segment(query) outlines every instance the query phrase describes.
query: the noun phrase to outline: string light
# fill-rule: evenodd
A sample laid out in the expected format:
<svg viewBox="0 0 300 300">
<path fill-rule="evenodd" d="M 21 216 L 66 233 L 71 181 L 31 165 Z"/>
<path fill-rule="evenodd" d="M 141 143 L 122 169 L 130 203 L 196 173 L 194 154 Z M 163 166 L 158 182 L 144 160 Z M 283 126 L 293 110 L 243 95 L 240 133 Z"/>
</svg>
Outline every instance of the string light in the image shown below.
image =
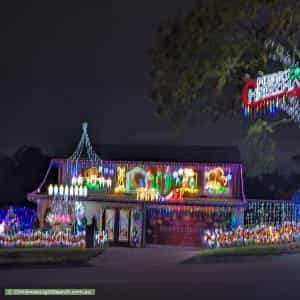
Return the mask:
<svg viewBox="0 0 300 300">
<path fill-rule="evenodd" d="M 286 101 L 279 104 L 280 109 L 286 113 L 293 121 L 299 124 L 299 128 L 300 126 L 300 111 L 299 98 L 297 97 L 291 97 Z"/>
<path fill-rule="evenodd" d="M 88 191 L 86 186 L 70 185 L 72 186 L 64 185 L 60 185 L 58 189 L 58 185 L 54 185 L 54 187 L 50 184 L 48 188 L 48 195 L 53 201 L 51 212 L 48 217 L 49 224 L 68 224 L 73 223 L 74 219 L 78 219 L 76 207 L 81 200 L 85 199 L 88 195 Z"/>
<path fill-rule="evenodd" d="M 58 231 L 60 232 L 49 232 L 33 231 L 31 232 L 18 232 L 13 234 L 7 233 L 0 235 L 0 247 L 6 248 L 19 247 L 45 247 L 49 248 L 58 247 L 74 247 L 85 248 L 85 232 L 83 231 L 76 234 L 72 234 L 67 232 Z"/>
<path fill-rule="evenodd" d="M 247 207 L 245 211 L 244 223 L 246 228 L 250 228 L 264 224 L 272 225 L 281 224 L 294 221 L 293 219 L 292 212 L 293 210 L 291 201 L 283 200 L 276 200 L 278 201 L 270 200 L 258 200 L 250 199 L 248 203 Z"/>
<path fill-rule="evenodd" d="M 204 234 L 203 239 L 204 245 L 210 247 L 226 247 L 241 246 L 258 245 L 269 244 L 286 243 L 300 239 L 300 227 L 290 223 L 286 223 L 279 226 L 271 226 L 263 224 L 254 228 L 249 229 L 239 226 L 236 230 L 230 231 L 225 231 L 221 229 L 206 230 Z"/>
<path fill-rule="evenodd" d="M 100 157 L 98 155 L 94 150 L 90 141 L 89 136 L 87 131 L 88 125 L 87 121 L 82 124 L 82 135 L 79 143 L 73 154 L 67 159 L 71 161 L 75 161 L 79 160 L 83 152 L 84 148 L 86 148 L 87 156 L 88 154 L 88 159 L 91 161 L 101 161 Z"/>
</svg>

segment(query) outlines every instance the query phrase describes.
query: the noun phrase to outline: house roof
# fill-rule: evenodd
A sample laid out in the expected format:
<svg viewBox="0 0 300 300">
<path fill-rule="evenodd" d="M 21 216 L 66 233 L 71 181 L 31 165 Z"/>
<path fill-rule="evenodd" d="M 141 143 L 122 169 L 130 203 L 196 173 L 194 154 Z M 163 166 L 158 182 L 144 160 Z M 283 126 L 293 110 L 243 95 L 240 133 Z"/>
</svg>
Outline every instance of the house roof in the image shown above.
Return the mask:
<svg viewBox="0 0 300 300">
<path fill-rule="evenodd" d="M 175 162 L 187 162 L 210 163 L 241 163 L 239 148 L 236 146 L 217 146 L 181 145 L 125 145 L 111 144 L 93 145 L 90 140 L 88 133 L 88 125 L 86 121 L 82 125 L 82 132 L 81 137 L 76 149 L 68 159 L 74 160 L 78 159 L 116 161 L 130 161 Z"/>
<path fill-rule="evenodd" d="M 105 144 L 103 145 L 94 146 L 94 148 L 102 160 L 123 161 L 155 161 L 192 162 L 215 163 L 241 163 L 239 148 L 235 146 L 200 146 L 194 145 L 190 146 L 152 145 L 109 145 Z"/>
</svg>

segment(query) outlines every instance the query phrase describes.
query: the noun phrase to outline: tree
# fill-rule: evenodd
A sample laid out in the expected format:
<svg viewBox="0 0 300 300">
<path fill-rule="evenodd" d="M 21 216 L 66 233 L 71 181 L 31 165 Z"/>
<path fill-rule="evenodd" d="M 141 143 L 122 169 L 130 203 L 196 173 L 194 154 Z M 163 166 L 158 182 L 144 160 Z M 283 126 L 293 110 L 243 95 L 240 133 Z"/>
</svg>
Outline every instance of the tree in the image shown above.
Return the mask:
<svg viewBox="0 0 300 300">
<path fill-rule="evenodd" d="M 19 149 L 12 158 L 3 155 L 0 159 L 0 186 L 1 194 L 0 205 L 8 204 L 16 204 L 27 203 L 26 198 L 26 194 L 36 189 L 41 182 L 49 166 L 50 158 L 42 154 L 39 148 L 24 146 Z"/>
<path fill-rule="evenodd" d="M 269 65 L 269 50 L 265 46 L 266 40 L 280 41 L 285 45 L 295 45 L 299 38 L 300 18 L 300 7 L 296 0 L 255 0 L 251 1 L 239 0 L 228 1 L 218 0 L 201 1 L 187 16 L 178 17 L 161 24 L 157 32 L 154 45 L 150 52 L 152 64 L 151 76 L 152 80 L 152 100 L 156 107 L 158 114 L 165 117 L 178 119 L 196 111 L 208 113 L 215 118 L 240 114 L 240 92 L 244 79 L 257 74 L 258 70 L 267 71 L 280 67 L 273 64 Z"/>
<path fill-rule="evenodd" d="M 270 127 L 266 121 L 259 120 L 250 127 L 246 136 L 241 145 L 241 150 L 242 160 L 244 163 L 247 173 L 245 174 L 249 177 L 254 177 L 258 176 L 262 174 L 269 174 L 274 171 L 275 149 L 275 144 L 271 136 L 273 132 L 271 125 Z"/>
<path fill-rule="evenodd" d="M 255 0 L 251 1 L 239 0 L 227 1 L 217 0 L 200 1 L 188 15 L 175 18 L 164 23 L 158 28 L 154 45 L 150 52 L 152 64 L 151 76 L 152 80 L 152 100 L 156 107 L 157 114 L 163 117 L 176 120 L 176 124 L 180 124 L 180 120 L 195 114 L 203 114 L 211 120 L 228 117 L 240 117 L 241 103 L 241 89 L 246 80 L 263 72 L 269 73 L 280 70 L 294 62 L 290 51 L 299 56 L 296 46 L 300 37 L 300 3 L 296 0 Z M 280 125 L 292 121 L 297 121 L 294 107 L 290 108 L 290 101 L 274 119 L 274 125 L 266 123 L 269 119 L 263 116 L 256 123 L 251 122 L 241 147 L 243 158 L 250 174 L 269 173 L 273 168 L 275 144 L 272 140 L 272 132 L 268 129 L 274 129 Z M 289 117 L 284 119 L 284 113 Z"/>
</svg>

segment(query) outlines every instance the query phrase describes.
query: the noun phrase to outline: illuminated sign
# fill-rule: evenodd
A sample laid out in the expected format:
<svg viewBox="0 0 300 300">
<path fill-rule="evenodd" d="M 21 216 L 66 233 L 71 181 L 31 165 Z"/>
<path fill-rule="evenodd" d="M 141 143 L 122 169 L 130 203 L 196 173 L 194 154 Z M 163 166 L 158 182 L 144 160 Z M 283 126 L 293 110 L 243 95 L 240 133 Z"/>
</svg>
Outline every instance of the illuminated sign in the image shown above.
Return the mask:
<svg viewBox="0 0 300 300">
<path fill-rule="evenodd" d="M 243 88 L 242 93 L 242 99 L 244 104 L 247 108 L 258 107 L 261 105 L 269 105 L 269 101 L 276 100 L 280 100 L 288 96 L 296 96 L 300 94 L 300 68 L 292 68 L 287 70 L 259 77 L 255 80 L 249 80 Z"/>
</svg>

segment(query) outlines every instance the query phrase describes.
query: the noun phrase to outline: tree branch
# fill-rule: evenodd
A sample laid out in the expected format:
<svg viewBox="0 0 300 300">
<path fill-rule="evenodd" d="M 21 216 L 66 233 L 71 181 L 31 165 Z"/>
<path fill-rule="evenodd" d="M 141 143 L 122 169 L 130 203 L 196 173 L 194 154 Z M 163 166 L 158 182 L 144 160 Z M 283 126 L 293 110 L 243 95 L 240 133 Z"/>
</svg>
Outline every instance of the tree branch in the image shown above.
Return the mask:
<svg viewBox="0 0 300 300">
<path fill-rule="evenodd" d="M 286 123 L 294 122 L 292 121 L 294 120 L 285 118 L 280 120 L 275 122 L 274 122 L 270 124 L 269 124 L 272 129 L 274 129 L 274 128 L 279 126 L 283 124 L 288 124 Z"/>
</svg>

